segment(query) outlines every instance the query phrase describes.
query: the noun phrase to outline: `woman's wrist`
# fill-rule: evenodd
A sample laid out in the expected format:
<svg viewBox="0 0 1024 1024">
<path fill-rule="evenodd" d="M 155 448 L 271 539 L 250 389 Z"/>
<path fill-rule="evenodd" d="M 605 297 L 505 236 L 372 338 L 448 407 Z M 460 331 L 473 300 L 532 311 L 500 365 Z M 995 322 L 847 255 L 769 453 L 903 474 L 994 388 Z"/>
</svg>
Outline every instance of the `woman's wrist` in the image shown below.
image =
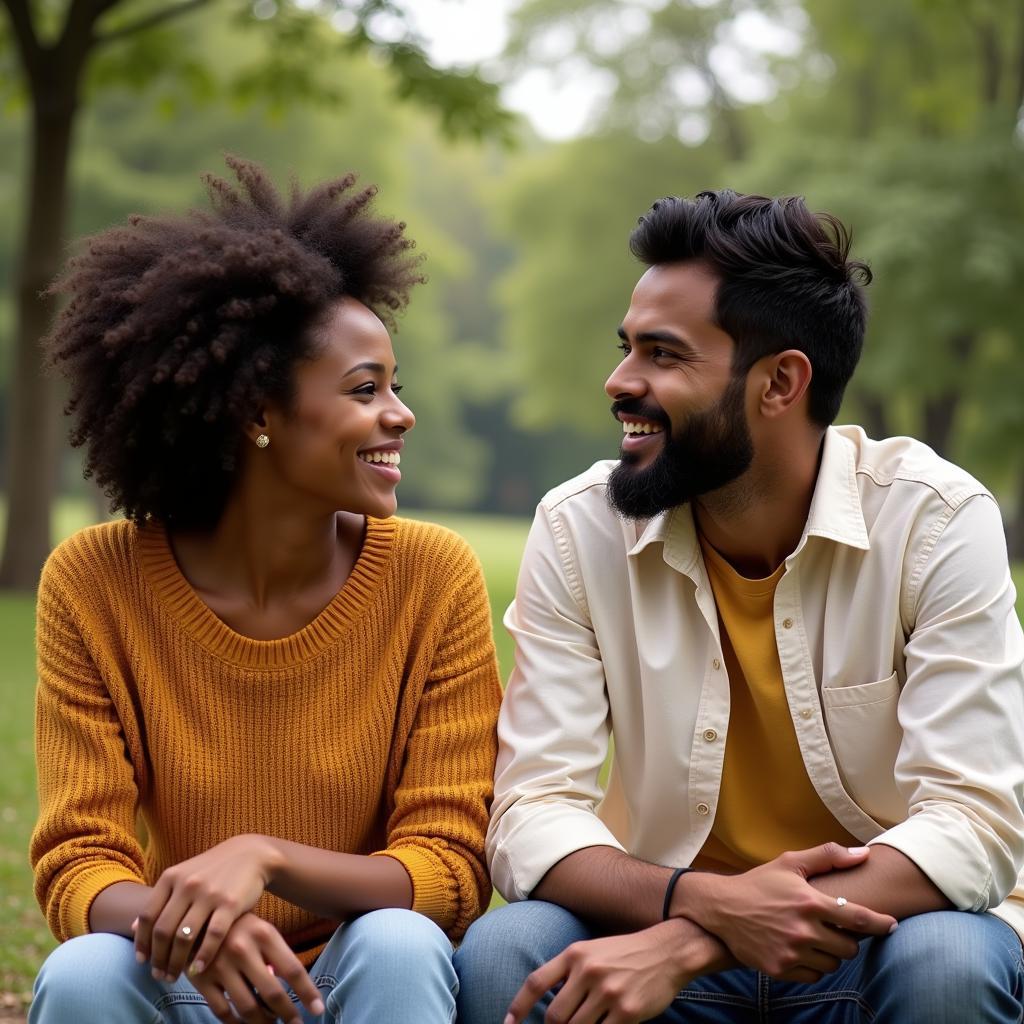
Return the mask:
<svg viewBox="0 0 1024 1024">
<path fill-rule="evenodd" d="M 244 834 L 232 838 L 229 842 L 240 846 L 239 855 L 246 863 L 255 865 L 263 880 L 264 889 L 268 889 L 279 880 L 287 864 L 287 859 L 283 850 L 281 841 L 272 836 L 260 834 Z"/>
</svg>

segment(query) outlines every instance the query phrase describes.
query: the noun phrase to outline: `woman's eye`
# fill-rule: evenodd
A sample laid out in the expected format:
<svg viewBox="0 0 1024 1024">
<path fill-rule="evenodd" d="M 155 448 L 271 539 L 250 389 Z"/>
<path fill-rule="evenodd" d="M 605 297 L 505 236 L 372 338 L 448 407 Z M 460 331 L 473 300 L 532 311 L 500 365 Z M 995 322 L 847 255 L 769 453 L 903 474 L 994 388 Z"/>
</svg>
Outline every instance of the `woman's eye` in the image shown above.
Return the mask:
<svg viewBox="0 0 1024 1024">
<path fill-rule="evenodd" d="M 373 396 L 376 392 L 376 384 L 372 382 L 369 382 L 353 390 L 351 393 L 355 395 L 366 396 Z"/>
<path fill-rule="evenodd" d="M 629 355 L 631 351 L 631 347 L 625 342 L 620 342 L 616 347 L 625 355 Z"/>
<path fill-rule="evenodd" d="M 393 384 L 391 387 L 392 392 L 397 396 L 403 389 L 403 385 L 397 384 Z"/>
</svg>

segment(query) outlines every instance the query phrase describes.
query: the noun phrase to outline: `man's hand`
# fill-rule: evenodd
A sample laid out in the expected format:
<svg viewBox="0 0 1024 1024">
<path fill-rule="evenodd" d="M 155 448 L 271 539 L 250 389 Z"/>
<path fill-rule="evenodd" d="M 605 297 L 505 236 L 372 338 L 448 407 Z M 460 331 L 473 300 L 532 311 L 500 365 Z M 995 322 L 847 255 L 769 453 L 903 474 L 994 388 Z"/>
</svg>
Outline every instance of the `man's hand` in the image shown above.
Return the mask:
<svg viewBox="0 0 1024 1024">
<path fill-rule="evenodd" d="M 144 909 L 140 912 L 135 933 L 135 947 L 140 960 L 149 960 L 158 980 L 175 980 L 191 959 L 199 971 L 213 961 L 228 930 L 239 917 L 253 908 L 269 881 L 271 849 L 260 835 L 240 835 L 227 840 L 198 855 L 165 870 L 155 885 Z"/>
<path fill-rule="evenodd" d="M 868 848 L 849 849 L 830 842 L 808 850 L 785 853 L 765 864 L 735 876 L 695 873 L 684 877 L 672 906 L 722 940 L 740 963 L 760 970 L 777 979 L 812 983 L 838 967 L 841 960 L 856 956 L 858 936 L 889 934 L 897 924 L 896 919 L 851 902 L 839 905 L 836 898 L 819 892 L 807 882 L 809 877 L 861 865 L 869 855 Z"/>
<path fill-rule="evenodd" d="M 546 1024 L 633 1024 L 659 1015 L 671 1002 L 679 991 L 700 974 L 736 966 L 724 945 L 692 922 L 679 919 L 655 925 L 639 932 L 575 943 L 530 975 L 510 1005 L 504 1024 L 520 1024 L 545 992 L 562 984 L 545 1015 Z"/>
<path fill-rule="evenodd" d="M 231 926 L 214 961 L 202 972 L 189 971 L 190 980 L 207 1002 L 211 1011 L 218 1020 L 235 1024 L 239 1019 L 249 1024 L 266 1024 L 271 1019 L 283 1021 L 287 1024 L 301 1024 L 300 1012 L 278 979 L 287 981 L 311 1014 L 317 1017 L 326 1011 L 317 989 L 295 955 L 273 925 L 247 912 Z"/>
</svg>

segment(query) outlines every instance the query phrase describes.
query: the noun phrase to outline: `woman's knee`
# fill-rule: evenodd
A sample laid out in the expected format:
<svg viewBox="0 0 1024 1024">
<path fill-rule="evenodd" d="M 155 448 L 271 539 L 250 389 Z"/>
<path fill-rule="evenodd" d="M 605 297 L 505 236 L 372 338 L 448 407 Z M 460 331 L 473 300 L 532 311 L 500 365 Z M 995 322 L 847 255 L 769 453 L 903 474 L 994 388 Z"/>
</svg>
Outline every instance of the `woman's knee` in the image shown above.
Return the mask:
<svg viewBox="0 0 1024 1024">
<path fill-rule="evenodd" d="M 343 929 L 343 940 L 349 954 L 367 962 L 380 965 L 387 964 L 388 970 L 402 969 L 404 965 L 421 969 L 426 962 L 451 963 L 452 943 L 438 925 L 422 914 L 408 910 L 392 908 L 370 912 L 354 920 Z"/>
<path fill-rule="evenodd" d="M 136 986 L 139 967 L 135 960 L 133 946 L 128 939 L 113 934 L 97 933 L 71 939 L 57 947 L 45 961 L 36 979 L 29 1019 L 32 1024 L 55 1021 L 72 1021 L 76 1024 L 86 1024 L 90 1021 L 115 1019 L 110 1013 L 122 993 L 127 993 Z"/>
</svg>

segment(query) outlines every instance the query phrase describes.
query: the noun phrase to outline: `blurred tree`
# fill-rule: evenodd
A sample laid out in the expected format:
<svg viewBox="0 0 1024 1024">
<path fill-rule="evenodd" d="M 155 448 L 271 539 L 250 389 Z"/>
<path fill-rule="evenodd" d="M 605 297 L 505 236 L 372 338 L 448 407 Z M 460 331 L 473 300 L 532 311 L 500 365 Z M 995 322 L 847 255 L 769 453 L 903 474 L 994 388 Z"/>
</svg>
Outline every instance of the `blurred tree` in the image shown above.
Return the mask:
<svg viewBox="0 0 1024 1024">
<path fill-rule="evenodd" d="M 810 21 L 802 87 L 784 96 L 767 115 L 776 128 L 737 177 L 747 188 L 806 193 L 816 204 L 833 210 L 856 227 L 858 253 L 868 258 L 876 277 L 869 290 L 872 314 L 864 360 L 850 388 L 850 403 L 871 433 L 910 432 L 1013 492 L 1008 531 L 1016 556 L 1024 556 L 1024 435 L 1014 428 L 1024 387 L 1024 353 L 1019 333 L 1024 304 L 1017 283 L 1024 272 L 1024 154 L 1020 129 L 1024 88 L 1024 6 L 1017 0 L 912 0 L 897 4 L 882 0 L 863 0 L 855 12 L 818 0 L 806 0 Z M 996 421 L 1008 427 L 998 435 L 986 426 Z M 1000 366 L 998 384 L 992 366 Z"/>
<path fill-rule="evenodd" d="M 389 0 L 326 0 L 315 4 L 278 0 L 256 0 L 233 8 L 238 27 L 262 33 L 265 46 L 260 61 L 223 76 L 220 68 L 202 64 L 182 42 L 173 25 L 184 16 L 210 5 L 209 0 L 68 0 L 63 4 L 34 5 L 28 0 L 2 0 L 9 17 L 0 44 L 18 57 L 31 116 L 29 169 L 25 179 L 25 218 L 17 266 L 16 333 L 7 438 L 7 532 L 0 572 L 0 586 L 32 588 L 49 547 L 49 511 L 55 479 L 56 425 L 52 385 L 39 372 L 39 342 L 54 314 L 54 300 L 42 294 L 58 269 L 65 232 L 69 168 L 77 121 L 86 98 L 109 88 L 144 89 L 169 69 L 198 96 L 222 90 L 239 100 L 267 99 L 278 108 L 295 101 L 336 102 L 346 95 L 335 68 L 355 53 L 372 52 L 389 65 L 398 97 L 422 103 L 439 113 L 442 129 L 451 134 L 508 133 L 510 118 L 500 107 L 496 87 L 471 72 L 435 68 L 405 20 L 402 6 Z"/>
<path fill-rule="evenodd" d="M 1024 7 L 1019 0 L 863 0 L 854 7 L 821 0 L 682 0 L 666 4 L 634 0 L 528 0 L 517 14 L 509 64 L 540 62 L 566 77 L 597 70 L 611 85 L 591 125 L 593 137 L 539 158 L 519 179 L 508 202 L 507 230 L 522 246 L 523 259 L 506 274 L 507 338 L 522 395 L 515 408 L 524 422 L 550 427 L 558 420 L 586 433 L 598 431 L 599 403 L 592 402 L 600 375 L 583 338 L 614 317 L 608 297 L 629 279 L 624 242 L 634 218 L 658 195 L 728 185 L 743 191 L 806 194 L 813 207 L 832 209 L 855 228 L 857 254 L 868 259 L 876 275 L 869 294 L 873 309 L 865 357 L 850 389 L 848 407 L 875 435 L 909 431 L 1016 494 L 1017 519 L 1008 530 L 1024 557 L 1024 431 L 1019 429 L 1024 363 L 1019 331 L 1024 303 L 1016 283 L 1024 273 L 1024 119 Z M 629 137 L 663 140 L 638 151 Z"/>
</svg>

